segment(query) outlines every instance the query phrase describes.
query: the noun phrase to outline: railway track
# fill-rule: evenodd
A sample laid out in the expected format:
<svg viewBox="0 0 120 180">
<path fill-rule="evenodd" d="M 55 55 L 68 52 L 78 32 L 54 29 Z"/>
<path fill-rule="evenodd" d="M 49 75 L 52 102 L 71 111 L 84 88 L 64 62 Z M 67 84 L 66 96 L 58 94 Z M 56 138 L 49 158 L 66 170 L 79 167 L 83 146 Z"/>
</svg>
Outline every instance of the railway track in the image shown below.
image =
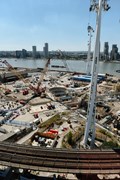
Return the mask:
<svg viewBox="0 0 120 180">
<path fill-rule="evenodd" d="M 66 151 L 68 150 L 54 149 L 48 149 L 36 147 L 26 146 L 13 144 L 5 143 L 0 143 L 0 164 L 19 168 L 35 170 L 54 172 L 71 173 L 69 172 L 76 173 L 90 173 L 94 174 L 103 173 L 120 173 L 120 149 L 114 150 L 86 150 L 88 151 L 80 150 L 75 150 L 77 151 L 72 150 Z"/>
</svg>

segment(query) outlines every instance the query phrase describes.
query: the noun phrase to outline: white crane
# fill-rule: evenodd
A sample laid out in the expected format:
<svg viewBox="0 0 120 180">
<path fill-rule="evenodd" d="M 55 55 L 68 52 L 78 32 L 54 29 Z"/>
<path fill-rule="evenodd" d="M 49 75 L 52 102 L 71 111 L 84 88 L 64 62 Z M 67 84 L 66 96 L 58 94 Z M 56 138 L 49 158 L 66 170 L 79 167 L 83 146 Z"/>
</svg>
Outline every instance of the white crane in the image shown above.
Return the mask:
<svg viewBox="0 0 120 180">
<path fill-rule="evenodd" d="M 97 2 L 98 0 L 91 0 L 90 12 L 91 11 L 96 11 L 97 15 L 96 24 L 96 33 L 95 46 L 93 58 L 92 71 L 91 76 L 92 74 L 91 82 L 90 93 L 88 105 L 88 109 L 86 125 L 84 137 L 83 142 L 84 147 L 87 147 L 89 139 L 90 139 L 90 147 L 92 148 L 94 146 L 95 134 L 95 129 L 96 111 L 96 102 L 97 84 L 98 70 L 99 54 L 100 38 L 101 22 L 101 18 L 102 8 L 104 11 L 108 11 L 110 8 L 111 7 L 107 4 L 107 0 L 100 0 Z"/>
<path fill-rule="evenodd" d="M 62 60 L 66 68 L 66 71 L 69 72 L 70 70 L 66 61 L 66 58 L 62 59 Z M 64 53 L 59 49 L 56 51 L 58 52 L 60 57 L 62 58 L 65 57 L 65 53 Z"/>
<path fill-rule="evenodd" d="M 89 42 L 88 45 L 88 53 L 87 60 L 86 73 L 87 75 L 91 75 L 91 43 L 92 33 L 94 32 L 93 28 L 89 25 L 87 29 L 88 29 Z"/>
</svg>

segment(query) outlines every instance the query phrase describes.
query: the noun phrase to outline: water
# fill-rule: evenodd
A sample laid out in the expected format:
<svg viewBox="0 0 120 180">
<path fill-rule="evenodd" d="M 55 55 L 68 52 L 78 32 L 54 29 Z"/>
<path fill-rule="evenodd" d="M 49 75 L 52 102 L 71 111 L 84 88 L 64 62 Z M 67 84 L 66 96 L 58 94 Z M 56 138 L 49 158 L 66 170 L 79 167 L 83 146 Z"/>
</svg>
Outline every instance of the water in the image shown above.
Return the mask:
<svg viewBox="0 0 120 180">
<path fill-rule="evenodd" d="M 52 69 L 57 70 L 57 68 L 52 68 L 51 66 L 54 65 L 65 66 L 65 63 L 67 63 L 68 69 L 71 71 L 84 72 L 85 74 L 86 70 L 86 63 L 88 62 L 81 60 L 65 60 L 67 61 L 63 60 L 51 60 L 50 66 L 51 71 Z M 47 60 L 39 59 L 34 59 L 36 60 L 30 59 L 6 59 L 12 66 L 17 67 L 34 68 L 44 68 L 46 61 Z M 99 73 L 106 73 L 119 76 L 120 78 L 120 73 L 117 73 L 116 70 L 120 69 L 120 62 L 113 62 L 115 63 L 109 62 L 110 63 L 106 62 L 99 62 Z M 59 70 L 67 70 L 64 68 L 59 68 Z"/>
</svg>

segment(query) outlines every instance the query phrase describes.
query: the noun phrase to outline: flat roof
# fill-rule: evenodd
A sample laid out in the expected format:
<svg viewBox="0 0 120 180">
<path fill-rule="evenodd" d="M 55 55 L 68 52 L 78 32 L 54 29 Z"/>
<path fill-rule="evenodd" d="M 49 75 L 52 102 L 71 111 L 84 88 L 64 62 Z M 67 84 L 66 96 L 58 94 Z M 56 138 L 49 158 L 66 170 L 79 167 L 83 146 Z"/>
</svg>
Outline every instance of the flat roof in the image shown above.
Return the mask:
<svg viewBox="0 0 120 180">
<path fill-rule="evenodd" d="M 15 132 L 9 132 L 8 134 L 4 134 L 1 136 L 0 137 L 0 141 L 4 141 L 16 134 Z"/>
</svg>

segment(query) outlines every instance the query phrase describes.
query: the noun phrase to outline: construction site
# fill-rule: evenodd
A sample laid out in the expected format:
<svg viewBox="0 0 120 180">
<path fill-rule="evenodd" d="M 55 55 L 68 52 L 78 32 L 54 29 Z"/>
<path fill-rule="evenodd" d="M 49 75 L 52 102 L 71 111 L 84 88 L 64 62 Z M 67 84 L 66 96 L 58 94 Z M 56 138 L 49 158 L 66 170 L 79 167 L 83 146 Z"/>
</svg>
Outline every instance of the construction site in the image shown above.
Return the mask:
<svg viewBox="0 0 120 180">
<path fill-rule="evenodd" d="M 1 79 L 0 92 L 1 99 L 0 106 L 0 137 L 1 145 L 0 145 L 2 164 L 8 165 L 8 167 L 13 167 L 28 173 L 31 175 L 41 176 L 42 171 L 46 171 L 48 173 L 55 172 L 55 174 L 49 175 L 55 179 L 57 175 L 59 179 L 76 179 L 80 176 L 84 176 L 81 179 L 90 175 L 96 175 L 96 179 L 104 178 L 104 174 L 114 174 L 115 171 L 119 177 L 120 171 L 119 167 L 120 153 L 120 77 L 114 76 L 110 74 L 99 74 L 98 72 L 100 36 L 101 16 L 102 9 L 107 12 L 110 8 L 106 0 L 97 2 L 92 0 L 90 6 L 90 11 L 97 11 L 96 38 L 93 59 L 91 69 L 91 61 L 90 52 L 91 39 L 89 40 L 88 61 L 86 73 L 74 72 L 69 72 L 66 61 L 65 63 L 66 71 L 62 72 L 48 70 L 51 62 L 51 58 L 46 58 L 44 68 L 39 72 L 29 71 L 29 69 L 15 68 L 5 60 L 1 61 L 5 66 L 0 69 L 0 81 Z M 88 26 L 88 31 L 90 38 L 92 37 L 93 30 L 91 26 Z M 1 173 L 1 177 L 5 175 L 7 173 Z M 15 150 L 17 151 L 13 154 L 12 154 Z"/>
<path fill-rule="evenodd" d="M 0 87 L 0 95 L 1 99 L 0 104 L 0 141 L 4 143 L 14 143 L 18 145 L 28 145 L 32 147 L 37 147 L 50 149 L 52 148 L 58 149 L 79 150 L 90 149 L 92 140 L 92 126 L 89 130 L 86 130 L 90 110 L 89 109 L 93 99 L 91 95 L 94 91 L 94 82 L 97 82 L 96 100 L 94 105 L 96 113 L 95 114 L 95 139 L 92 148 L 97 149 L 105 149 L 120 148 L 120 78 L 109 74 L 98 74 L 96 80 L 92 81 L 93 76 L 87 73 L 70 72 L 65 61 L 66 71 L 62 72 L 49 70 L 51 59 L 49 58 L 45 60 L 45 65 L 43 69 L 15 68 L 5 60 L 1 61 L 4 65 L 0 70 L 0 78 L 1 82 Z M 38 170 L 37 176 L 46 175 Z M 36 175 L 36 171 L 30 171 L 30 175 Z M 60 177 L 64 179 L 64 174 L 57 173 Z M 85 142 L 85 133 L 89 132 L 87 139 Z M 68 178 L 76 179 L 76 176 L 70 175 Z M 5 175 L 6 167 L 5 170 L 1 175 L 1 177 Z M 50 173 L 46 176 L 52 176 Z"/>
<path fill-rule="evenodd" d="M 90 77 L 76 73 L 48 71 L 48 67 L 50 63 L 50 59 L 48 59 L 45 64 L 45 68 L 40 72 L 34 72 L 29 75 L 25 73 L 25 76 L 19 70 L 11 66 L 7 61 L 2 61 L 7 66 L 1 69 L 1 74 L 9 72 L 9 79 L 6 78 L 4 84 L 1 80 L 0 91 L 1 100 L 0 105 L 0 141 L 35 146 L 50 148 L 82 149 L 84 147 L 80 144 L 83 140 L 84 134 L 87 115 L 88 103 L 89 99 L 90 81 Z M 96 127 L 94 148 L 111 148 L 120 146 L 120 78 L 107 74 L 100 74 L 97 86 L 96 118 Z"/>
</svg>

